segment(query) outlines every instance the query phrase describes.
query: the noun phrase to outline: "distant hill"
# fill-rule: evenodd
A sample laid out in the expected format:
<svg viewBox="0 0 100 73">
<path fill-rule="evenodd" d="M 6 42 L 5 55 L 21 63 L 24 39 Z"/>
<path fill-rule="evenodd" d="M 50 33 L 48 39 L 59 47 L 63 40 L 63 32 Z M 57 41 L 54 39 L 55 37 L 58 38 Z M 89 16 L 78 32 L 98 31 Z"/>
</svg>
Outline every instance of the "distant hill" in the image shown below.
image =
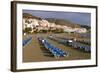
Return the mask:
<svg viewBox="0 0 100 73">
<path fill-rule="evenodd" d="M 46 18 L 44 19 L 51 23 L 55 23 L 57 25 L 63 25 L 74 28 L 76 27 L 77 28 L 81 28 L 82 27 L 83 28 L 90 29 L 90 27 L 86 25 L 82 25 L 73 23 L 71 21 L 63 19 L 50 18 Z M 39 20 L 43 20 L 42 19 L 41 17 L 38 17 L 28 13 L 23 13 L 23 18 L 31 18 Z"/>
<path fill-rule="evenodd" d="M 88 32 L 92 32 L 91 31 L 89 26 L 77 24 L 72 22 L 68 20 L 55 18 L 44 18 L 32 15 L 32 14 L 27 13 L 23 13 L 23 31 L 27 33 L 42 32 L 53 32 L 58 33 L 67 32 L 71 32 L 86 33 L 87 31 L 87 30 L 86 30 L 87 29 L 89 30 L 88 31 Z M 80 29 L 83 29 L 81 28 L 86 28 L 84 30 L 80 31 Z M 31 18 L 35 20 L 33 20 L 29 19 Z M 74 29 L 74 28 L 78 28 L 79 29 Z"/>
<path fill-rule="evenodd" d="M 42 20 L 41 19 L 40 17 L 34 16 L 31 14 L 27 13 L 23 13 L 23 18 L 30 18 Z"/>
<path fill-rule="evenodd" d="M 46 18 L 46 20 L 52 23 L 63 25 L 74 28 L 77 27 L 75 28 L 80 28 L 80 25 L 76 24 L 73 23 L 68 20 L 62 19 L 49 18 Z"/>
</svg>

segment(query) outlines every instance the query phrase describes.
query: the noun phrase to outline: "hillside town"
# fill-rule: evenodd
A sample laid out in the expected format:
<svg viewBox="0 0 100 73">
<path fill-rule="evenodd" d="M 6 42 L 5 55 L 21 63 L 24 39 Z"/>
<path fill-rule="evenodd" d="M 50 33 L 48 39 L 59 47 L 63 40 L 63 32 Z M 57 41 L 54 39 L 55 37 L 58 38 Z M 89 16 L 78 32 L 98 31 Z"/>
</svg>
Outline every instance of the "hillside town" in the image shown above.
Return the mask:
<svg viewBox="0 0 100 73">
<path fill-rule="evenodd" d="M 26 32 L 30 33 L 39 32 L 62 32 L 75 33 L 85 33 L 88 31 L 86 30 L 88 29 L 84 28 L 79 27 L 81 28 L 74 27 L 74 28 L 66 26 L 68 25 L 63 25 L 52 23 L 44 19 L 41 19 L 29 17 L 27 18 L 23 18 L 23 23 L 22 21 L 23 25 L 23 29 L 24 33 L 28 33 Z"/>
</svg>

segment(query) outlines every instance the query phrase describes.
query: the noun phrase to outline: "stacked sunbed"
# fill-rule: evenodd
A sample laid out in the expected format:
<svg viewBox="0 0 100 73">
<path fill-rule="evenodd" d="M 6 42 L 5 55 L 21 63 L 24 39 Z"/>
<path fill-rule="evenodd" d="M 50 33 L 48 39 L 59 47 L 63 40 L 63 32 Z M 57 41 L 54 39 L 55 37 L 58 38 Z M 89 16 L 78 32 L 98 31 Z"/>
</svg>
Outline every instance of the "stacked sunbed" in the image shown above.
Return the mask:
<svg viewBox="0 0 100 73">
<path fill-rule="evenodd" d="M 30 40 L 31 42 L 32 37 L 29 37 L 23 40 L 23 46 L 25 46 Z"/>
<path fill-rule="evenodd" d="M 68 52 L 66 52 L 60 49 L 49 43 L 46 39 L 40 38 L 37 39 L 43 44 L 45 48 L 49 50 L 56 58 L 64 57 L 68 56 Z"/>
<path fill-rule="evenodd" d="M 91 48 L 90 45 L 83 44 L 79 42 L 73 40 L 65 39 L 67 40 L 59 38 L 58 38 L 54 36 L 49 36 L 49 38 L 58 42 L 62 44 L 65 44 L 71 47 L 75 48 L 79 50 L 82 50 L 86 52 L 91 52 Z"/>
</svg>

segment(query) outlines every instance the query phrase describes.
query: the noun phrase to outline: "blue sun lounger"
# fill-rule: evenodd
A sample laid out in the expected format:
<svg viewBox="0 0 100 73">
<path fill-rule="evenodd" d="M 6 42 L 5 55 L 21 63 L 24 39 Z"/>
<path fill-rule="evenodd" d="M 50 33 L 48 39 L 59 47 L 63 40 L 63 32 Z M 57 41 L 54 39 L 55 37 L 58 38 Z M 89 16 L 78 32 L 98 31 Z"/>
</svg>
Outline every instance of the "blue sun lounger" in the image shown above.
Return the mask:
<svg viewBox="0 0 100 73">
<path fill-rule="evenodd" d="M 68 56 L 68 52 L 65 52 L 60 49 L 56 47 L 52 44 L 50 44 L 47 40 L 42 38 L 38 38 L 39 41 L 43 44 L 45 48 L 49 50 L 56 58 Z"/>
<path fill-rule="evenodd" d="M 33 37 L 28 37 L 30 38 L 26 38 L 24 41 L 23 39 L 23 46 L 25 46 L 32 38 Z"/>
</svg>

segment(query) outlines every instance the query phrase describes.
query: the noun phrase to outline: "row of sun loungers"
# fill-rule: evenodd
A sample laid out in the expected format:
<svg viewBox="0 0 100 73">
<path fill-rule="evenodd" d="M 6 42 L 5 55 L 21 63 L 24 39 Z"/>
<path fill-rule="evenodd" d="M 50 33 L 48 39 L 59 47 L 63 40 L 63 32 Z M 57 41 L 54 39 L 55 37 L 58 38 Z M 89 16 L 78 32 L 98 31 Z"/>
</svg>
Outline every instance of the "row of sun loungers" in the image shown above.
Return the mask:
<svg viewBox="0 0 100 73">
<path fill-rule="evenodd" d="M 91 45 L 91 41 L 89 40 L 76 40 L 76 41 L 84 44 Z"/>
<path fill-rule="evenodd" d="M 91 52 L 91 48 L 90 45 L 86 45 L 76 41 L 72 40 L 69 40 L 65 39 L 67 40 L 59 38 L 53 36 L 49 36 L 49 38 L 58 42 L 69 46 L 77 49 L 80 50 L 87 52 Z"/>
<path fill-rule="evenodd" d="M 29 37 L 23 40 L 23 46 L 25 46 L 30 40 L 31 42 L 32 37 Z"/>
<path fill-rule="evenodd" d="M 56 47 L 50 43 L 45 39 L 39 37 L 38 40 L 42 43 L 44 47 L 50 51 L 54 56 L 55 58 L 66 57 L 68 56 L 68 52 L 66 52 Z"/>
</svg>

